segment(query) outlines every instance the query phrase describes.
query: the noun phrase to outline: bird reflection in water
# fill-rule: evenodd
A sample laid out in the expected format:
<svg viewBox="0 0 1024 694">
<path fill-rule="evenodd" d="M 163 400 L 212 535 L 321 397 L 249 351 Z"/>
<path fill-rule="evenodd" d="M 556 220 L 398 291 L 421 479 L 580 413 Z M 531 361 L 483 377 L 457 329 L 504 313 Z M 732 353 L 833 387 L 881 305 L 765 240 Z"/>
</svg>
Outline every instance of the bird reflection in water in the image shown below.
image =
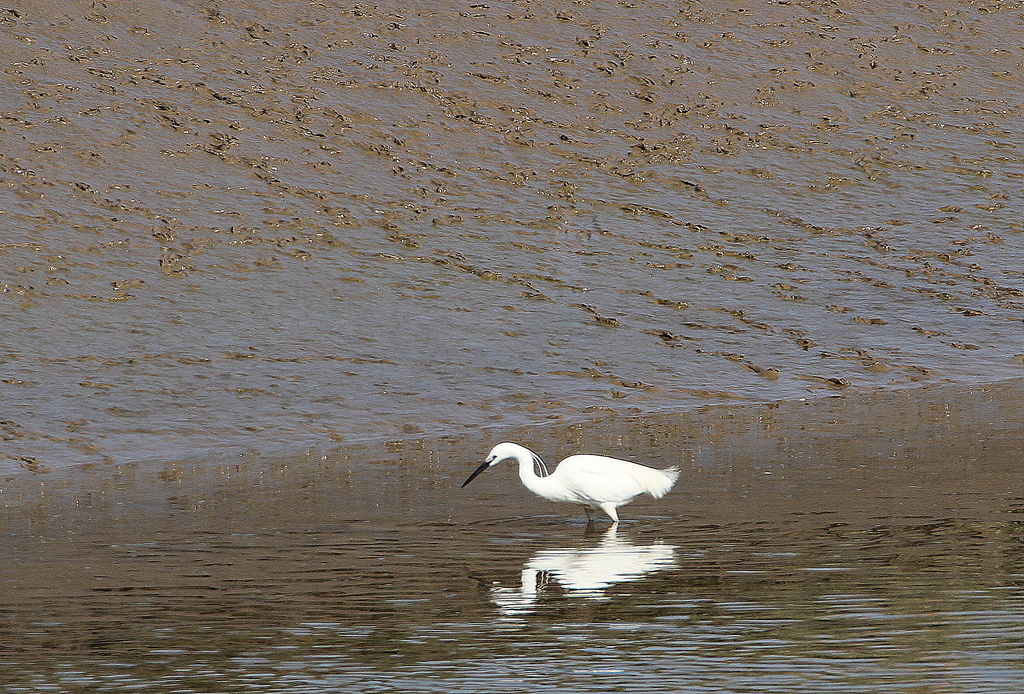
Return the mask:
<svg viewBox="0 0 1024 694">
<path fill-rule="evenodd" d="M 541 550 L 524 564 L 520 588 L 491 587 L 491 597 L 502 614 L 513 615 L 532 612 L 545 587 L 552 580 L 556 581 L 567 594 L 593 600 L 608 600 L 605 590 L 615 584 L 639 580 L 656 571 L 672 568 L 676 565 L 675 554 L 676 547 L 658 542 L 650 545 L 637 545 L 617 536 L 617 528 L 614 524 L 604 535 L 599 545 L 588 549 L 564 548 Z"/>
</svg>

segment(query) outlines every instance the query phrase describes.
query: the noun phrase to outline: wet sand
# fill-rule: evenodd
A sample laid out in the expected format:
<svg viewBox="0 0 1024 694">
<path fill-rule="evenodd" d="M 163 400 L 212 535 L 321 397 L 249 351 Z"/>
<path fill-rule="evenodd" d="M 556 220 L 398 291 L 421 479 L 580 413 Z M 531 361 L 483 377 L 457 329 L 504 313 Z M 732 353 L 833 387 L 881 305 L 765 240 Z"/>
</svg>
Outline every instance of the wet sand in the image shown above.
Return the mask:
<svg viewBox="0 0 1024 694">
<path fill-rule="evenodd" d="M 512 466 L 496 468 L 462 491 L 457 486 L 480 458 L 477 438 L 429 440 L 363 447 L 334 458 L 236 464 L 147 464 L 75 469 L 4 479 L 0 523 L 8 559 L 1 566 L 0 672 L 7 691 L 295 692 L 474 691 L 831 692 L 930 691 L 1005 694 L 1024 685 L 1021 645 L 1024 632 L 1024 483 L 1020 474 L 1022 385 L 936 387 L 790 403 L 709 408 L 684 414 L 613 417 L 595 427 L 555 425 L 509 432 L 552 460 L 572 450 L 613 450 L 653 465 L 680 464 L 680 484 L 668 497 L 627 505 L 618 532 L 586 527 L 581 513 L 538 500 L 520 486 Z"/>
<path fill-rule="evenodd" d="M 903 3 L 631 4 L 493 3 L 445 6 L 419 2 L 341 7 L 297 1 L 264 6 L 239 0 L 208 5 L 164 2 L 106 4 L 22 2 L 0 11 L 0 364 L 0 471 L 40 473 L 64 466 L 329 452 L 342 442 L 451 433 L 491 424 L 523 425 L 736 401 L 760 401 L 941 382 L 983 383 L 1021 376 L 1024 361 L 1024 313 L 1020 208 L 1022 168 L 1019 10 L 1001 1 L 968 6 Z"/>
</svg>

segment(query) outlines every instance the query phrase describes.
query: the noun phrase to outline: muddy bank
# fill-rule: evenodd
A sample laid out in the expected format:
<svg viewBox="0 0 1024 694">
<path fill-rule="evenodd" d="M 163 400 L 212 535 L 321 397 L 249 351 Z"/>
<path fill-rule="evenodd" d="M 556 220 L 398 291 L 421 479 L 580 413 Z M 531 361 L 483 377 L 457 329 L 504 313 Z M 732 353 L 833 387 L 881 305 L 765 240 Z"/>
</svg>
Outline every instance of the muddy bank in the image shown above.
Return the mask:
<svg viewBox="0 0 1024 694">
<path fill-rule="evenodd" d="M 501 515 L 534 516 L 558 508 L 520 488 L 512 465 L 475 489 L 455 491 L 495 442 L 503 439 L 523 443 L 552 463 L 574 453 L 602 452 L 656 466 L 681 465 L 677 502 L 647 501 L 645 513 L 684 513 L 686 505 L 705 495 L 703 478 L 739 470 L 753 486 L 739 496 L 756 496 L 762 501 L 702 507 L 703 517 L 755 519 L 782 473 L 806 467 L 811 477 L 830 469 L 846 471 L 820 488 L 803 488 L 799 505 L 835 494 L 849 513 L 872 515 L 886 509 L 854 503 L 857 488 L 871 476 L 881 485 L 903 485 L 935 464 L 939 478 L 948 473 L 950 484 L 919 500 L 936 512 L 955 495 L 956 477 L 967 478 L 990 466 L 996 476 L 1007 474 L 1006 494 L 1021 493 L 1019 446 L 1024 436 L 1024 379 L 995 384 L 924 386 L 909 390 L 868 392 L 784 402 L 710 406 L 682 412 L 655 412 L 630 417 L 616 415 L 578 424 L 493 428 L 461 435 L 359 443 L 341 447 L 334 454 L 285 458 L 254 456 L 231 462 L 185 461 L 66 467 L 38 477 L 13 472 L 3 477 L 2 519 L 13 536 L 120 532 L 121 522 L 85 523 L 86 518 L 123 512 L 143 515 L 123 528 L 128 532 L 154 527 L 157 518 L 171 514 L 227 527 L 251 522 L 247 509 L 272 516 L 274 522 L 307 523 L 295 510 L 315 508 L 334 519 L 391 523 L 396 515 L 418 522 L 462 525 Z M 786 505 L 785 497 L 772 497 L 772 503 Z M 1019 511 L 1011 502 L 1005 512 Z"/>
<path fill-rule="evenodd" d="M 511 425 L 731 401 L 777 399 L 947 381 L 976 383 L 1020 376 L 1024 351 L 1021 196 L 1020 10 L 1010 3 L 938 6 L 800 2 L 757 5 L 531 3 L 390 3 L 342 7 L 296 2 L 235 2 L 19 3 L 0 10 L 0 403 L 0 471 L 47 471 L 66 465 L 322 451 L 352 440 L 436 434 L 496 423 Z"/>
</svg>

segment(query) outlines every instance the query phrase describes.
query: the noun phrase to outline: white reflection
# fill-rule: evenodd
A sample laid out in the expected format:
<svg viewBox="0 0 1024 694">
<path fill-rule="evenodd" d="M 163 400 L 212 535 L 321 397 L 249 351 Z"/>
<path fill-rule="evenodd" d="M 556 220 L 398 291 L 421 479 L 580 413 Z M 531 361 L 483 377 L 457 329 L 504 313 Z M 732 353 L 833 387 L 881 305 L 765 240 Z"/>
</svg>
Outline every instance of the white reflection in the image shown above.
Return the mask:
<svg viewBox="0 0 1024 694">
<path fill-rule="evenodd" d="M 552 578 L 569 594 L 595 600 L 607 599 L 603 591 L 614 584 L 638 580 L 650 573 L 675 566 L 675 546 L 661 543 L 639 546 L 617 536 L 617 528 L 614 524 L 605 534 L 599 545 L 590 549 L 562 548 L 540 551 L 527 561 L 522 571 L 521 586 L 517 588 L 496 587 L 491 589 L 491 597 L 503 614 L 512 615 L 531 612 L 540 594 Z"/>
</svg>

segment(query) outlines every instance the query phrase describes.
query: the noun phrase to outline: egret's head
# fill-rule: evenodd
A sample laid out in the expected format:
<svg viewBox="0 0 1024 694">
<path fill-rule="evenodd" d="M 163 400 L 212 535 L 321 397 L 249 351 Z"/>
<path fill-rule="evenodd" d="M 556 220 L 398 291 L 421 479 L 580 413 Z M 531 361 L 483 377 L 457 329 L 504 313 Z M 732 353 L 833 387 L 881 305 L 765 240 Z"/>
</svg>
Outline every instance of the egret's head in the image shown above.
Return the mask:
<svg viewBox="0 0 1024 694">
<path fill-rule="evenodd" d="M 522 447 L 512 443 L 504 442 L 498 444 L 493 447 L 483 463 L 476 469 L 462 485 L 464 487 L 483 471 L 493 466 L 506 459 L 515 457 L 517 449 Z"/>
</svg>

